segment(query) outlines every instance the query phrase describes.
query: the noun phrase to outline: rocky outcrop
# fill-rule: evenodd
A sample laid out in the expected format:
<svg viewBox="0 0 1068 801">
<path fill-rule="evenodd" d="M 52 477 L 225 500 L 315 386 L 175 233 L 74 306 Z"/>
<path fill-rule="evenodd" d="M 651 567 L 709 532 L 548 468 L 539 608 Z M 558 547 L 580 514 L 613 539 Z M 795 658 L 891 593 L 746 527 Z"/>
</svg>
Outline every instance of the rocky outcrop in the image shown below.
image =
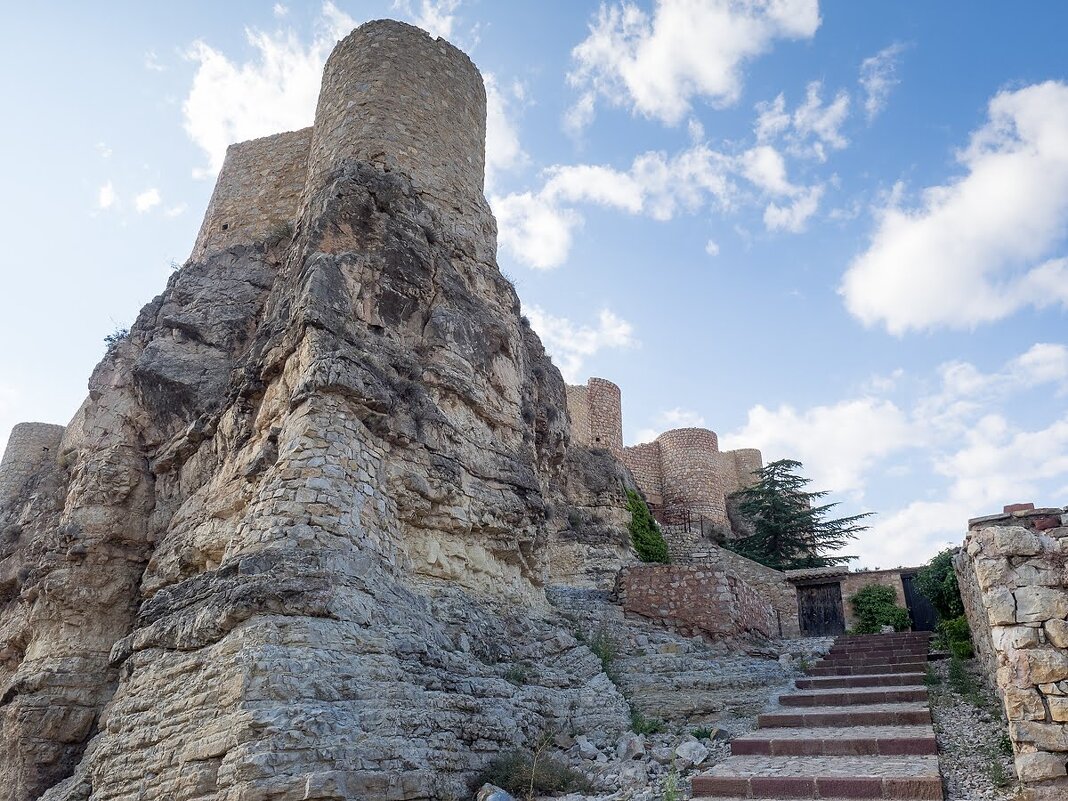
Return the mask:
<svg viewBox="0 0 1068 801">
<path fill-rule="evenodd" d="M 63 434 L 59 450 L 20 468 L 3 502 L 0 562 L 0 776 L 12 799 L 426 799 L 461 793 L 472 771 L 501 749 L 525 745 L 548 729 L 621 731 L 628 707 L 587 647 L 579 643 L 545 599 L 553 543 L 568 537 L 604 554 L 593 581 L 625 557 L 624 471 L 604 456 L 569 448 L 563 381 L 520 312 L 517 295 L 493 263 L 495 225 L 481 194 L 486 99 L 476 70 L 460 51 L 409 26 L 381 21 L 362 26 L 338 46 L 327 68 L 302 191 L 284 190 L 285 204 L 245 204 L 216 190 L 212 214 L 256 213 L 247 220 L 206 218 L 197 251 L 94 371 L 87 400 Z M 229 192 L 255 194 L 280 177 L 224 167 Z M 263 226 L 292 206 L 294 217 Z"/>
</svg>

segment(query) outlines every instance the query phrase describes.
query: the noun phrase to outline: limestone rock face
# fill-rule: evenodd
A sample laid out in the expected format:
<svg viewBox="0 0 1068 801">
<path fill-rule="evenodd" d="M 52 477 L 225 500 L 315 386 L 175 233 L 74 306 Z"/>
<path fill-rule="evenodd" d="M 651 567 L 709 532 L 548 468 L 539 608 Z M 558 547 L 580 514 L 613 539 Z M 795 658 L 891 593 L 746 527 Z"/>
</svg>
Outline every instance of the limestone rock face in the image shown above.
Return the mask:
<svg viewBox="0 0 1068 801">
<path fill-rule="evenodd" d="M 453 81 L 443 120 L 474 119 L 480 149 L 486 103 L 478 73 L 460 51 L 409 26 L 381 21 L 360 27 L 335 50 L 319 107 L 307 177 L 294 218 L 254 239 L 255 224 L 276 204 L 255 204 L 256 219 L 233 224 L 245 241 L 205 235 L 230 224 L 206 218 L 197 257 L 179 270 L 92 374 L 89 396 L 52 452 L 14 470 L 0 508 L 0 775 L 11 799 L 424 799 L 463 794 L 472 771 L 501 749 L 529 744 L 547 729 L 625 729 L 627 706 L 586 646 L 579 644 L 544 600 L 553 540 L 573 528 L 572 498 L 583 503 L 609 559 L 625 559 L 624 469 L 569 447 L 563 384 L 493 260 L 493 220 L 466 170 L 482 171 L 482 150 L 463 162 L 449 149 L 446 168 L 413 150 L 430 137 L 417 131 L 406 145 L 388 118 L 358 130 L 346 124 L 337 92 L 387 93 L 389 80 L 424 81 L 395 97 L 430 102 L 434 82 Z M 255 194 L 257 178 L 223 167 L 230 187 Z M 217 192 L 212 207 L 236 214 L 246 206 Z M 404 106 L 380 109 L 370 101 L 362 114 L 404 117 Z M 357 78 L 389 53 L 389 71 Z M 354 137 L 397 154 L 345 145 Z M 466 193 L 450 208 L 451 186 Z M 411 119 L 430 126 L 423 109 Z"/>
</svg>

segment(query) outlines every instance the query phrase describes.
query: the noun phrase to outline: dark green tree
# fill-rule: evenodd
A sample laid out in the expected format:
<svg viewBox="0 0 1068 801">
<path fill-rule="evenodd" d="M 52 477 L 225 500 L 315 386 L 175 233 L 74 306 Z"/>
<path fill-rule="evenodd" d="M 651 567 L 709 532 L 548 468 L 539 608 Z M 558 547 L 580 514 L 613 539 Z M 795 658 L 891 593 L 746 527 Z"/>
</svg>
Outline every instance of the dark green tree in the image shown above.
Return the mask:
<svg viewBox="0 0 1068 801">
<path fill-rule="evenodd" d="M 644 562 L 654 562 L 665 563 L 669 562 L 669 556 L 667 544 L 655 520 L 652 516 L 646 503 L 637 492 L 627 489 L 627 507 L 632 516 L 629 528 L 632 544 L 639 559 Z"/>
<path fill-rule="evenodd" d="M 760 478 L 755 484 L 733 496 L 737 510 L 748 525 L 749 536 L 727 541 L 725 547 L 770 567 L 781 570 L 834 566 L 846 563 L 855 557 L 837 554 L 859 532 L 869 528 L 859 522 L 873 513 L 866 513 L 840 518 L 827 518 L 828 512 L 839 504 L 818 504 L 819 500 L 828 495 L 827 491 L 812 492 L 805 490 L 810 481 L 797 473 L 803 465 L 798 461 L 786 459 L 770 463 L 755 474 Z"/>
</svg>

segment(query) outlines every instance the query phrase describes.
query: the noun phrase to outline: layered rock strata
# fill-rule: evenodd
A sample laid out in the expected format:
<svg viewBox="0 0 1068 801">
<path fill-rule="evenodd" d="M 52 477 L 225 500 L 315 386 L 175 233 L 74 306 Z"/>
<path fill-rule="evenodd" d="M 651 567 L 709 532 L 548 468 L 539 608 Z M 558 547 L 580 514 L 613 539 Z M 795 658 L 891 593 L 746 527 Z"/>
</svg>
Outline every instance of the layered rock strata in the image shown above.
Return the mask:
<svg viewBox="0 0 1068 801">
<path fill-rule="evenodd" d="M 17 447 L 4 461 L 0 515 L 0 777 L 10 799 L 429 799 L 462 794 L 473 771 L 502 749 L 528 744 L 550 729 L 620 731 L 628 708 L 589 649 L 578 643 L 544 599 L 554 542 L 576 559 L 568 575 L 582 574 L 582 548 L 595 549 L 604 563 L 585 578 L 601 582 L 626 555 L 623 469 L 600 470 L 598 454 L 570 446 L 563 381 L 519 311 L 518 299 L 495 265 L 495 224 L 482 195 L 485 95 L 478 72 L 461 51 L 399 22 L 364 24 L 338 45 L 327 64 L 314 128 L 231 148 L 194 253 L 92 374 L 88 397 L 66 430 L 48 429 L 49 450 Z M 523 684 L 508 680 L 523 665 Z"/>
</svg>

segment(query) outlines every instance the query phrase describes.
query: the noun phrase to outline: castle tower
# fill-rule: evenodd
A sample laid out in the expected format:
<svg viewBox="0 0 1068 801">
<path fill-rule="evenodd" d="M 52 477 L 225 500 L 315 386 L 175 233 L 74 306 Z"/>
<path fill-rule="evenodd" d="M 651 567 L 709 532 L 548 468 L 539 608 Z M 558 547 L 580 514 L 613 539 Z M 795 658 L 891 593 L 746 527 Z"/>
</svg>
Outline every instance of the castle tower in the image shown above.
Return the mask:
<svg viewBox="0 0 1068 801">
<path fill-rule="evenodd" d="M 568 385 L 566 389 L 568 410 L 572 420 L 572 436 L 578 442 L 589 447 L 607 449 L 621 459 L 623 454 L 621 403 L 621 389 L 614 383 L 602 378 L 590 378 L 585 386 Z"/>
<path fill-rule="evenodd" d="M 24 422 L 13 426 L 0 466 L 0 507 L 6 506 L 22 488 L 28 478 L 47 462 L 56 458 L 64 431 L 64 426 L 34 422 Z"/>
<path fill-rule="evenodd" d="M 714 431 L 701 428 L 681 428 L 662 433 L 656 440 L 660 450 L 664 507 L 666 516 L 684 510 L 695 516 L 703 516 L 718 526 L 728 526 L 723 478 L 719 463 L 718 437 Z"/>
</svg>

